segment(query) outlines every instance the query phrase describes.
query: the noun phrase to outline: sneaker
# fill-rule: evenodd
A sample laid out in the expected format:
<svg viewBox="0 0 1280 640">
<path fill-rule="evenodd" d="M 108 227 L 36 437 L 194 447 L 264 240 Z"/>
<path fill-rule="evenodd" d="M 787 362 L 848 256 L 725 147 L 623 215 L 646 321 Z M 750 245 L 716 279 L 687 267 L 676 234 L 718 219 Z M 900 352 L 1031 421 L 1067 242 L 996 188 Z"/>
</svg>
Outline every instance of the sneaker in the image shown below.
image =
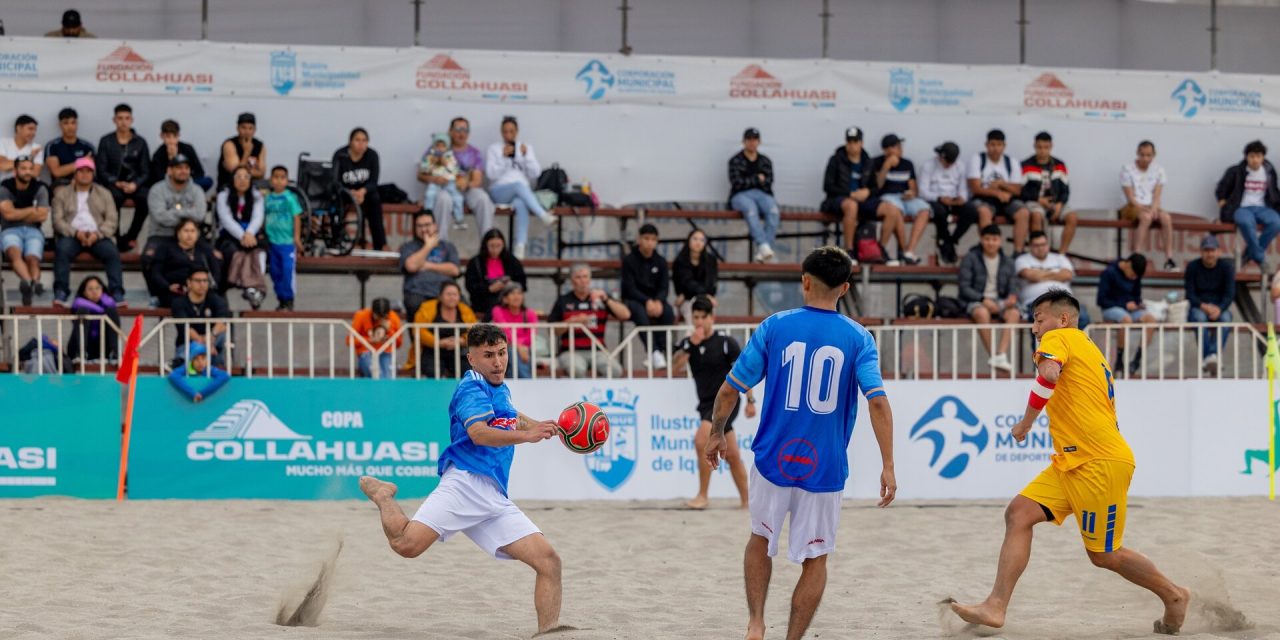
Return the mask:
<svg viewBox="0 0 1280 640">
<path fill-rule="evenodd" d="M 19 290 L 21 298 L 21 302 L 22 306 L 32 306 L 32 288 L 30 282 L 25 280 L 19 281 Z"/>
<path fill-rule="evenodd" d="M 1177 271 L 1177 264 L 1172 258 L 1168 258 L 1164 264 L 1163 269 L 1167 271 Z"/>
<path fill-rule="evenodd" d="M 44 295 L 45 291 L 45 287 L 41 282 L 37 281 L 32 281 L 32 289 L 34 296 L 40 297 Z"/>
<path fill-rule="evenodd" d="M 284 301 L 279 301 L 275 311 L 290 311 L 294 310 L 294 302 L 291 300 L 282 300 Z"/>
<path fill-rule="evenodd" d="M 556 225 L 560 218 L 557 215 L 548 213 L 545 217 L 541 218 L 544 224 L 549 227 Z"/>
<path fill-rule="evenodd" d="M 60 298 L 55 297 L 54 304 L 55 307 L 64 308 L 68 307 L 68 303 L 65 296 Z"/>
<path fill-rule="evenodd" d="M 254 310 L 259 309 L 266 297 L 266 293 L 264 291 L 253 289 L 252 292 L 250 303 Z"/>
<path fill-rule="evenodd" d="M 889 260 L 886 260 L 884 264 L 887 267 L 896 267 L 901 266 L 902 262 L 900 261 L 902 260 L 893 259 Z"/>
<path fill-rule="evenodd" d="M 761 244 L 755 255 L 755 261 L 762 263 L 769 263 L 774 261 L 775 254 L 771 247 L 766 244 Z"/>
<path fill-rule="evenodd" d="M 901 255 L 900 259 L 904 264 L 912 266 L 918 265 L 921 263 L 921 259 L 912 252 L 906 252 Z"/>
<path fill-rule="evenodd" d="M 512 250 L 514 257 L 518 260 L 523 260 L 525 257 L 526 248 L 524 244 L 514 244 Z"/>
<path fill-rule="evenodd" d="M 1011 373 L 1013 372 L 1013 366 L 1007 354 L 1005 353 L 999 353 L 994 355 L 989 359 L 988 363 L 991 368 Z"/>
<path fill-rule="evenodd" d="M 652 351 L 649 363 L 649 369 L 654 370 L 665 369 L 667 366 L 667 362 L 664 355 L 661 351 Z"/>
<path fill-rule="evenodd" d="M 1218 374 L 1219 362 L 1218 354 L 1211 354 L 1203 360 L 1203 371 L 1207 377 L 1217 377 Z"/>
<path fill-rule="evenodd" d="M 939 246 L 939 258 L 944 264 L 953 265 L 958 262 L 958 257 L 955 246 L 949 243 L 944 243 Z"/>
<path fill-rule="evenodd" d="M 467 230 L 468 227 L 465 221 L 458 220 L 453 222 L 452 229 L 455 230 Z"/>
</svg>

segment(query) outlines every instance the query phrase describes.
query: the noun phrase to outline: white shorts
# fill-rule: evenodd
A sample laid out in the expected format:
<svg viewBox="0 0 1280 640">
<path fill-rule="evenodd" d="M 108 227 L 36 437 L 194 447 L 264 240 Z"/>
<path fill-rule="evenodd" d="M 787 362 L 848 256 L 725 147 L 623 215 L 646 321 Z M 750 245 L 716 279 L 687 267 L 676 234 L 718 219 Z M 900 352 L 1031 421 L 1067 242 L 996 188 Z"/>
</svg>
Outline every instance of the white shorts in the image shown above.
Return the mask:
<svg viewBox="0 0 1280 640">
<path fill-rule="evenodd" d="M 788 547 L 788 559 L 799 564 L 808 559 L 827 555 L 834 550 L 840 514 L 842 495 L 841 491 L 816 493 L 793 487 L 778 487 L 763 477 L 753 464 L 749 490 L 749 509 L 752 520 L 752 533 L 768 540 L 768 556 L 777 556 L 780 535 L 787 513 L 791 514 Z"/>
<path fill-rule="evenodd" d="M 425 500 L 412 518 L 437 532 L 442 543 L 458 532 L 462 532 L 484 551 L 498 559 L 513 559 L 500 549 L 527 536 L 541 532 L 517 506 L 512 503 L 493 479 L 451 466 L 445 473 L 436 489 Z"/>
</svg>

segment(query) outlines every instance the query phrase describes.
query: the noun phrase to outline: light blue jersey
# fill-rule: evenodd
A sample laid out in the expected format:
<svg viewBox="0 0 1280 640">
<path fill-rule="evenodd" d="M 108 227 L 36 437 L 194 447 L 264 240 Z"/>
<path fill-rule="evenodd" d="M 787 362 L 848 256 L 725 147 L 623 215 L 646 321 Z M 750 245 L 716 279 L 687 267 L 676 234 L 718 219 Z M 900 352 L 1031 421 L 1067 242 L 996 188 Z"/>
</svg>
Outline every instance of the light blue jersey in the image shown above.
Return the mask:
<svg viewBox="0 0 1280 640">
<path fill-rule="evenodd" d="M 479 446 L 472 441 L 467 430 L 473 424 L 487 422 L 490 427 L 508 430 L 513 430 L 517 427 L 519 414 L 513 406 L 509 387 L 504 383 L 500 385 L 492 385 L 480 374 L 473 370 L 465 373 L 454 393 L 449 407 L 451 444 L 446 448 L 439 460 L 441 475 L 451 466 L 495 479 L 506 496 L 510 468 L 514 453 L 514 445 L 499 447 Z"/>
<path fill-rule="evenodd" d="M 842 492 L 849 473 L 847 451 L 857 412 L 857 390 L 868 398 L 885 395 L 876 346 L 869 332 L 853 320 L 834 311 L 805 307 L 775 314 L 762 322 L 737 360 L 726 381 L 743 394 L 767 377 L 759 427 L 752 443 L 756 466 L 762 476 L 777 486 L 796 487 L 813 492 Z"/>
</svg>

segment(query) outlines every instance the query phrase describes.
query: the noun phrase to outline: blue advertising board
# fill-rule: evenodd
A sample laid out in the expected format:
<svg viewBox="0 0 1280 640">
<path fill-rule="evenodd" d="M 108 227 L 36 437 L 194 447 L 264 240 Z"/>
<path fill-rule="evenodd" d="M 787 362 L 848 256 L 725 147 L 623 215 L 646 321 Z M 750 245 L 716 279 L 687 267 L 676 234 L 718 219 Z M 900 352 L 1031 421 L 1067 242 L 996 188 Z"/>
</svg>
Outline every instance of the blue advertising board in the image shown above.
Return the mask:
<svg viewBox="0 0 1280 640">
<path fill-rule="evenodd" d="M 110 498 L 115 497 L 121 446 L 121 387 L 111 375 L 7 375 L 0 378 L 0 406 L 4 406 L 4 417 L 0 422 L 0 499 L 54 495 L 84 498 Z"/>
</svg>

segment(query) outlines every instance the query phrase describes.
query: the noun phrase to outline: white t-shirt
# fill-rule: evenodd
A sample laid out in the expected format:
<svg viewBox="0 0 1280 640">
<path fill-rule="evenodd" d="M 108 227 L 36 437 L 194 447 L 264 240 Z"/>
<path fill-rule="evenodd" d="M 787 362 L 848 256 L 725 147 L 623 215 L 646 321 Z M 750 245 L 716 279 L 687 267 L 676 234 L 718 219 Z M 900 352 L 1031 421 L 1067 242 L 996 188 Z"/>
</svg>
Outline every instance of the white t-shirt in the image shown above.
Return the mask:
<svg viewBox="0 0 1280 640">
<path fill-rule="evenodd" d="M 71 222 L 73 229 L 77 231 L 97 232 L 98 228 L 97 223 L 89 211 L 88 202 L 90 191 L 76 191 L 77 211 Z"/>
<path fill-rule="evenodd" d="M 1166 175 L 1164 169 L 1155 163 L 1151 163 L 1145 171 L 1141 170 L 1132 162 L 1122 167 L 1120 178 L 1120 186 L 1133 188 L 1134 200 L 1140 205 L 1148 205 L 1153 204 L 1154 192 L 1157 185 L 1162 185 L 1166 183 Z"/>
<path fill-rule="evenodd" d="M 1020 275 L 1024 269 L 1039 269 L 1052 272 L 1061 271 L 1075 273 L 1071 263 L 1066 257 L 1059 253 L 1051 252 L 1042 260 L 1036 258 L 1029 252 L 1018 257 L 1015 262 L 1015 271 Z M 1041 295 L 1053 289 L 1061 289 L 1071 293 L 1070 283 L 1048 280 L 1033 283 L 1020 277 L 1021 285 L 1019 296 L 1020 305 L 1025 306 L 1029 304 Z"/>
<path fill-rule="evenodd" d="M 988 257 L 984 254 L 983 256 L 987 272 L 987 276 L 983 294 L 984 298 L 999 301 L 998 282 L 1000 256 Z"/>
<path fill-rule="evenodd" d="M 1245 207 L 1258 207 L 1265 206 L 1265 197 L 1267 186 L 1267 173 L 1264 166 L 1255 171 L 1246 169 L 1246 174 L 1242 199 L 1240 206 Z"/>
<path fill-rule="evenodd" d="M 967 179 L 979 179 L 982 187 L 989 187 L 994 180 L 999 179 L 1011 184 L 1022 184 L 1020 164 L 1005 154 L 1000 159 L 992 161 L 988 156 L 983 167 L 983 157 L 987 155 L 985 150 L 974 155 L 969 162 Z"/>
<path fill-rule="evenodd" d="M 954 162 L 948 167 L 944 167 L 936 156 L 925 162 L 919 175 L 919 196 L 928 201 L 935 201 L 943 197 L 957 197 L 967 200 L 969 196 L 966 179 L 966 168 L 958 162 Z"/>
<path fill-rule="evenodd" d="M 14 160 L 19 157 L 26 155 L 33 156 L 33 160 L 37 165 L 44 165 L 44 148 L 33 141 L 20 148 L 13 137 L 9 138 L 0 138 L 0 155 L 10 160 Z M 4 180 L 14 176 L 14 171 L 8 171 L 0 172 L 0 180 Z M 32 153 L 36 147 L 40 147 L 38 151 Z"/>
</svg>

